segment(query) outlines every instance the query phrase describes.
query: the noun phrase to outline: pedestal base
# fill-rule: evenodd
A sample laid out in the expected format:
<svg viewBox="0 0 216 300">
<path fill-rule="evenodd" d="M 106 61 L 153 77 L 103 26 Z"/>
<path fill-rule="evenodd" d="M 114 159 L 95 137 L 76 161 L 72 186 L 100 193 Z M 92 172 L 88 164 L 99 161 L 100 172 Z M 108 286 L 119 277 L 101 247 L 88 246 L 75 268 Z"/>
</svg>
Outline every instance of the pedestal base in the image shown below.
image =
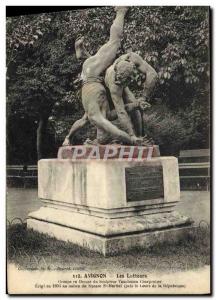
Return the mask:
<svg viewBox="0 0 216 300">
<path fill-rule="evenodd" d="M 192 230 L 191 226 L 192 222 L 189 218 L 181 216 L 176 212 L 142 216 L 135 216 L 123 218 L 111 219 L 102 218 L 73 212 L 69 212 L 47 207 L 43 207 L 39 210 L 30 214 L 27 223 L 28 228 L 44 233 L 63 241 L 68 241 L 86 248 L 100 253 L 106 256 L 121 253 L 137 247 L 147 248 L 159 242 L 168 241 L 177 241 Z"/>
<path fill-rule="evenodd" d="M 189 230 L 192 222 L 189 218 L 181 216 L 175 211 L 175 207 L 180 198 L 178 163 L 176 157 L 156 157 L 149 160 L 135 158 L 131 160 L 122 159 L 54 159 L 40 160 L 38 166 L 38 195 L 44 205 L 37 211 L 29 214 L 27 222 L 28 227 L 40 232 L 48 234 L 62 240 L 71 242 L 106 255 L 127 251 L 135 247 L 149 247 L 156 243 L 172 239 L 177 240 Z M 76 150 L 72 147 L 72 152 Z"/>
</svg>

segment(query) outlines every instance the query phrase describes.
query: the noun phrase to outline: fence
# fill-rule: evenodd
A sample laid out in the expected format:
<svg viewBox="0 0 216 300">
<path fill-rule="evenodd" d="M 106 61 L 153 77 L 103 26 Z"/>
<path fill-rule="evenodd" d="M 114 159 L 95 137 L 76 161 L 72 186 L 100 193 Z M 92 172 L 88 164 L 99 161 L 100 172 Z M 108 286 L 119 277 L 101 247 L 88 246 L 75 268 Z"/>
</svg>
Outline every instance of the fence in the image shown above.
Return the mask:
<svg viewBox="0 0 216 300">
<path fill-rule="evenodd" d="M 181 190 L 210 190 L 210 153 L 209 149 L 200 149 L 198 150 L 188 150 L 180 151 L 179 162 L 179 166 L 180 184 Z M 8 165 L 7 168 L 7 182 L 8 186 L 28 187 L 37 187 L 37 165 L 31 165 L 28 166 L 24 165 Z"/>
<path fill-rule="evenodd" d="M 36 187 L 37 185 L 37 176 L 38 178 L 37 166 L 35 165 L 28 165 L 30 166 L 24 165 L 10 165 L 8 166 L 7 167 L 7 184 L 10 188 L 10 186 L 26 187 Z"/>
</svg>

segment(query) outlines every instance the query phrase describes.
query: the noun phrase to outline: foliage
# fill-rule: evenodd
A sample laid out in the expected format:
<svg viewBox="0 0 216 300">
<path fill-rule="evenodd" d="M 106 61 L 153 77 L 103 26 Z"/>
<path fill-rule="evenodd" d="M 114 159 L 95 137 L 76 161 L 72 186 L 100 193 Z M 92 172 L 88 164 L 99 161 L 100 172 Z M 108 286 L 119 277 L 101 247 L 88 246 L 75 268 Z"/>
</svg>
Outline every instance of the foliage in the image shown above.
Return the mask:
<svg viewBox="0 0 216 300">
<path fill-rule="evenodd" d="M 209 89 L 205 86 L 209 79 L 209 39 L 208 32 L 209 28 L 208 9 L 203 7 L 146 7 L 148 8 L 138 10 L 135 7 L 130 16 L 130 21 L 126 23 L 126 32 L 124 45 L 125 49 L 130 48 L 134 51 L 139 51 L 142 57 L 154 67 L 157 71 L 160 79 L 160 86 L 158 90 L 159 95 L 167 105 L 176 108 L 188 105 L 187 100 L 188 96 L 199 94 L 201 89 Z"/>
<path fill-rule="evenodd" d="M 145 123 L 145 133 L 149 136 L 153 138 L 156 144 L 160 145 L 160 149 L 162 153 L 168 155 L 172 154 L 178 155 L 178 151 L 183 145 L 187 144 L 191 134 L 191 128 L 186 126 L 181 118 L 170 111 L 163 107 L 144 114 L 143 118 Z"/>
<path fill-rule="evenodd" d="M 52 128 L 62 126 L 60 136 L 68 129 L 69 124 L 63 121 L 64 115 L 71 115 L 71 121 L 77 119 L 83 112 L 80 99 L 79 88 L 76 83 L 81 71 L 81 64 L 76 61 L 74 50 L 75 39 L 80 35 L 84 35 L 86 48 L 92 55 L 109 39 L 109 30 L 115 15 L 114 10 L 110 7 L 99 7 L 77 11 L 67 11 L 46 14 L 23 16 L 7 19 L 7 90 L 8 112 L 12 121 L 13 116 L 30 116 L 35 122 L 39 122 L 40 116 L 44 114 L 57 122 Z M 187 143 L 180 138 L 178 145 L 190 147 L 206 147 L 208 140 L 208 129 L 209 118 L 208 114 L 209 96 L 209 9 L 205 7 L 131 7 L 126 18 L 122 45 L 118 55 L 132 50 L 138 53 L 155 68 L 159 75 L 159 83 L 151 102 L 154 108 L 158 98 L 185 124 L 189 120 L 191 124 L 190 133 Z M 163 144 L 167 141 L 165 137 L 159 141 Z M 78 141 L 82 142 L 82 136 L 78 137 Z"/>
<path fill-rule="evenodd" d="M 210 125 L 209 121 L 210 111 L 210 107 L 204 102 L 199 103 L 196 99 L 192 102 L 191 106 L 184 110 L 180 110 L 178 114 L 180 118 L 184 120 L 184 122 L 189 129 L 188 132 L 188 138 L 189 136 L 188 142 L 184 145 L 185 149 L 194 148 L 192 149 L 199 148 L 204 148 L 209 147 L 210 143 L 209 139 L 210 137 Z"/>
<path fill-rule="evenodd" d="M 12 102 L 10 106 L 16 111 L 17 107 L 21 114 L 26 113 L 35 117 L 39 114 L 45 112 L 50 114 L 54 104 L 58 105 L 58 101 L 61 101 L 67 94 L 71 92 L 72 87 L 71 85 L 73 78 L 73 70 L 76 70 L 77 65 L 75 57 L 66 46 L 66 41 L 63 42 L 58 35 L 57 28 L 52 25 L 52 31 L 45 33 L 38 41 L 33 44 L 26 44 L 25 49 L 20 49 L 17 54 L 15 63 L 11 63 L 8 67 L 8 100 Z M 23 39 L 28 38 L 28 34 L 24 34 Z M 37 15 L 32 20 L 39 18 Z M 20 42 L 22 46 L 22 40 L 20 39 Z M 33 26 L 34 22 L 30 25 Z M 57 20 L 55 25 L 57 26 Z M 30 48 L 29 45 L 33 45 Z"/>
<path fill-rule="evenodd" d="M 30 16 L 32 15 L 27 16 L 11 17 L 7 18 L 6 22 L 7 32 L 6 40 L 7 46 L 7 67 L 11 63 L 16 61 L 17 56 L 20 50 L 27 48 L 31 48 L 39 38 L 39 41 L 41 37 L 47 29 L 51 20 L 48 15 L 42 14 L 35 17 Z"/>
</svg>

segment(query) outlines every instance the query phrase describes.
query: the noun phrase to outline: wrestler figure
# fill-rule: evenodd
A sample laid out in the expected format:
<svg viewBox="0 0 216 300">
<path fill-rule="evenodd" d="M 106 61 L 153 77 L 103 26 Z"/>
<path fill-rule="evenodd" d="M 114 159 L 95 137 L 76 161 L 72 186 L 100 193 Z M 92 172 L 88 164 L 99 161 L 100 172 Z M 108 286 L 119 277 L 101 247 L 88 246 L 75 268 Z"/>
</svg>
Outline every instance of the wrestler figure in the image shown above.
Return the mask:
<svg viewBox="0 0 216 300">
<path fill-rule="evenodd" d="M 112 99 L 113 105 L 115 109 L 111 111 L 107 100 L 104 104 L 104 109 L 106 112 L 106 118 L 109 120 L 114 120 L 118 117 L 121 127 L 131 136 L 137 136 L 141 140 L 136 139 L 136 144 L 140 141 L 142 145 L 148 145 L 149 141 L 145 138 L 141 138 L 144 133 L 142 117 L 142 111 L 151 105 L 145 100 L 149 98 L 157 80 L 157 74 L 155 70 L 137 54 L 133 52 L 126 54 L 119 57 L 107 70 L 105 76 L 105 84 L 109 91 Z M 134 71 L 137 70 L 145 75 L 145 80 L 143 84 L 144 91 L 143 92 L 143 97 L 137 100 L 129 88 L 128 85 L 133 79 Z M 74 123 L 68 135 L 65 140 L 64 145 L 68 145 L 69 141 L 76 131 L 85 125 L 88 121 L 88 117 L 86 113 L 82 118 Z M 100 143 L 106 143 L 106 132 L 102 128 L 98 128 L 97 133 L 97 141 Z"/>
<path fill-rule="evenodd" d="M 155 70 L 145 61 L 137 53 L 131 52 L 121 56 L 115 60 L 114 64 L 109 67 L 106 72 L 105 79 L 105 86 L 109 89 L 111 96 L 115 109 L 117 115 L 121 126 L 124 130 L 130 134 L 134 131 L 137 136 L 140 137 L 144 134 L 142 118 L 142 112 L 151 105 L 146 101 L 149 99 L 156 82 L 157 78 L 157 74 Z M 137 100 L 132 92 L 128 86 L 133 79 L 134 73 L 136 70 L 144 75 L 145 80 L 143 83 L 143 97 Z M 125 118 L 126 110 L 130 112 L 130 116 L 133 122 L 128 122 L 128 118 Z"/>
<path fill-rule="evenodd" d="M 114 125 L 108 120 L 106 118 L 107 101 L 106 90 L 103 83 L 103 79 L 101 76 L 109 66 L 113 63 L 120 45 L 123 32 L 124 18 L 128 8 L 124 7 L 116 7 L 116 17 L 110 29 L 110 38 L 108 42 L 100 48 L 98 52 L 94 56 L 90 56 L 83 45 L 83 38 L 77 40 L 75 46 L 76 54 L 78 59 L 84 56 L 88 57 L 83 64 L 81 77 L 83 82 L 82 91 L 82 102 L 85 112 L 84 117 L 76 122 L 76 128 L 81 127 L 86 123 L 87 119 L 98 128 L 110 134 L 119 140 L 127 144 L 136 144 L 139 139 L 132 132 L 129 134 L 120 129 Z M 63 144 L 63 145 L 67 145 L 70 143 L 67 135 Z"/>
</svg>

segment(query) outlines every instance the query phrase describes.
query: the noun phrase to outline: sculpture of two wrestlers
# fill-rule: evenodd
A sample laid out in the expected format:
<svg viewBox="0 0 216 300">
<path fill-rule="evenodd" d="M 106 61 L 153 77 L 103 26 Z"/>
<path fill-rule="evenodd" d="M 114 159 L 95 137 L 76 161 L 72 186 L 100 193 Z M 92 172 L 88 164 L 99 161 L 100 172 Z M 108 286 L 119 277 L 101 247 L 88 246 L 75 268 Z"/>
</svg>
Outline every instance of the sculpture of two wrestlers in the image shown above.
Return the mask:
<svg viewBox="0 0 216 300">
<path fill-rule="evenodd" d="M 85 112 L 82 118 L 74 123 L 64 141 L 63 146 L 71 145 L 74 134 L 82 127 L 89 122 L 97 127 L 97 138 L 91 143 L 100 144 L 106 144 L 114 142 L 127 145 L 141 145 L 145 146 L 151 144 L 150 140 L 144 136 L 142 115 L 144 110 L 150 106 L 146 99 L 148 99 L 155 85 L 157 78 L 157 73 L 152 67 L 137 54 L 132 52 L 123 55 L 116 59 L 117 52 L 120 48 L 125 16 L 128 10 L 128 7 L 115 7 L 116 16 L 111 27 L 109 41 L 99 49 L 95 55 L 91 56 L 85 48 L 83 38 L 78 39 L 75 43 L 76 57 L 80 60 L 84 60 L 81 77 L 82 81 L 82 102 Z M 137 100 L 134 95 L 128 87 L 133 77 L 136 70 L 144 74 L 145 80 L 143 84 L 143 97 Z M 118 118 L 119 127 L 110 122 Z M 110 94 L 112 103 L 108 102 L 107 90 Z M 111 137 L 108 142 L 107 136 Z"/>
</svg>

